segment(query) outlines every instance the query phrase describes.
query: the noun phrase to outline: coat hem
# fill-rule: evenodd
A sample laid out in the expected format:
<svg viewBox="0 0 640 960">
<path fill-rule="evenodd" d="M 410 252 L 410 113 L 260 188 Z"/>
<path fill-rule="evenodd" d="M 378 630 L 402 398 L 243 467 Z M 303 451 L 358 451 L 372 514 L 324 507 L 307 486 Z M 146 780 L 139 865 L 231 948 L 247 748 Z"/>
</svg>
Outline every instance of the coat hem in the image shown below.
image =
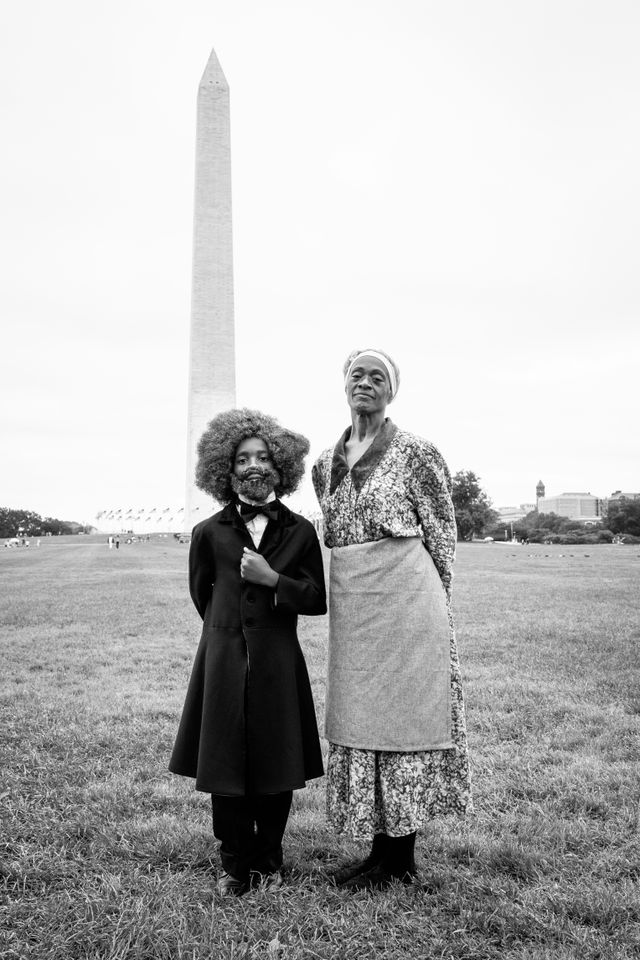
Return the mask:
<svg viewBox="0 0 640 960">
<path fill-rule="evenodd" d="M 281 785 L 270 785 L 268 789 L 256 789 L 253 793 L 264 795 L 275 794 L 291 790 L 296 790 L 306 788 L 307 782 L 324 776 L 324 769 L 317 773 L 310 773 L 305 775 L 305 779 L 297 780 L 293 783 L 289 781 Z M 197 773 L 190 773 L 182 771 L 169 767 L 169 772 L 175 775 L 191 779 L 196 781 L 195 788 L 198 791 L 223 796 L 247 796 L 246 791 L 235 791 L 225 790 L 209 785 L 204 785 L 202 781 L 198 781 L 197 777 Z"/>
<path fill-rule="evenodd" d="M 262 789 L 259 787 L 253 791 L 251 795 L 268 795 L 281 793 L 286 791 L 303 789 L 306 787 L 308 780 L 314 779 L 324 774 L 310 775 L 307 780 L 297 781 L 294 783 L 288 782 L 278 786 L 270 785 L 268 789 Z M 223 791 L 211 786 L 204 785 L 196 780 L 195 789 L 200 792 L 223 796 L 240 797 L 248 795 L 246 791 L 236 792 Z"/>
</svg>

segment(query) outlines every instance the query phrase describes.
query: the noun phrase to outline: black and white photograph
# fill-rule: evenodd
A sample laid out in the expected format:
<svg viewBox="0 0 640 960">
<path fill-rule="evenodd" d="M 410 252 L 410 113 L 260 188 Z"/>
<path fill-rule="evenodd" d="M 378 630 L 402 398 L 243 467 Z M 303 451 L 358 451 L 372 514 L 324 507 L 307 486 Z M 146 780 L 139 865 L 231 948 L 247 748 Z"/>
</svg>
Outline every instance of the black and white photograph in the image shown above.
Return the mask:
<svg viewBox="0 0 640 960">
<path fill-rule="evenodd" d="M 0 39 L 0 223 L 2 351 L 0 413 L 0 959 L 10 960 L 631 960 L 640 954 L 640 62 L 640 6 L 632 0 L 367 0 L 296 2 L 35 0 L 6 7 Z"/>
</svg>

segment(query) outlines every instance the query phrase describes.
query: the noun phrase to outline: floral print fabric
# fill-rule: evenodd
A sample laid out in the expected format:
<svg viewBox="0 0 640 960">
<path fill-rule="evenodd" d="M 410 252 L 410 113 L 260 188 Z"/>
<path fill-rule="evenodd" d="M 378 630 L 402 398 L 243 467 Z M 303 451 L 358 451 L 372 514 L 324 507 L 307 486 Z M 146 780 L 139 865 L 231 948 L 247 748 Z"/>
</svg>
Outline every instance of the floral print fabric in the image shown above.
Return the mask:
<svg viewBox="0 0 640 960">
<path fill-rule="evenodd" d="M 345 546 L 391 537 L 421 537 L 432 558 L 446 590 L 450 631 L 450 663 L 453 749 L 405 753 L 356 749 L 330 743 L 327 774 L 327 813 L 335 829 L 361 840 L 370 840 L 376 832 L 398 837 L 414 831 L 432 816 L 451 812 L 464 813 L 472 804 L 462 687 L 450 598 L 456 531 L 449 470 L 435 446 L 405 431 L 400 431 L 388 419 L 377 438 L 359 461 L 356 477 L 345 466 L 344 443 L 350 431 L 346 431 L 335 449 L 326 449 L 315 464 L 311 475 L 324 518 L 325 543 L 329 547 Z"/>
</svg>

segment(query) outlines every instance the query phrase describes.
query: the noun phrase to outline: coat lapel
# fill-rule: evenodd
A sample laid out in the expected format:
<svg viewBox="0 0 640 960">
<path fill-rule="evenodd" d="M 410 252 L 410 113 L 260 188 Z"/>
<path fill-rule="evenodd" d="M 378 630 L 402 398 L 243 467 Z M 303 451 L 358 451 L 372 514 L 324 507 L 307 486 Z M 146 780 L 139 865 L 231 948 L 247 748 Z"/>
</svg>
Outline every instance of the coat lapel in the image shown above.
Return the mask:
<svg viewBox="0 0 640 960">
<path fill-rule="evenodd" d="M 223 509 L 218 517 L 218 522 L 224 524 L 231 526 L 238 534 L 246 545 L 255 550 L 252 538 L 244 522 L 238 512 L 235 502 L 229 502 Z"/>
<path fill-rule="evenodd" d="M 295 524 L 295 518 L 291 511 L 279 500 L 279 515 L 277 521 L 269 519 L 258 549 L 258 552 L 262 554 L 266 557 L 271 554 L 282 541 L 285 529 L 287 527 Z"/>
</svg>

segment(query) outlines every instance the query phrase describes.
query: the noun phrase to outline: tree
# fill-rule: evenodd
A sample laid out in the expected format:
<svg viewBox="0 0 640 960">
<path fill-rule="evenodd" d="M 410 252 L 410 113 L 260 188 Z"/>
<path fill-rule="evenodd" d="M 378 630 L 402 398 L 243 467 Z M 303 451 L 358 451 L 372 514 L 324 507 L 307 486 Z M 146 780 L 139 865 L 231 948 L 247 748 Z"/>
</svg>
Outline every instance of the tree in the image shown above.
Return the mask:
<svg viewBox="0 0 640 960">
<path fill-rule="evenodd" d="M 529 524 L 531 528 L 542 529 L 550 531 L 554 533 L 563 533 L 583 529 L 582 524 L 569 518 L 563 517 L 553 512 L 545 514 L 531 511 L 525 519 Z"/>
<path fill-rule="evenodd" d="M 480 479 L 473 471 L 458 471 L 453 478 L 453 486 L 452 497 L 454 505 L 459 540 L 471 540 L 474 536 L 481 536 L 486 528 L 497 520 L 497 513 L 492 509 L 491 502 L 480 486 Z"/>
<path fill-rule="evenodd" d="M 70 534 L 77 532 L 73 524 L 50 517 L 46 517 L 42 522 L 42 533 L 45 534 L 55 535 Z M 76 524 L 77 528 L 80 525 Z"/>
<path fill-rule="evenodd" d="M 36 536 L 40 534 L 41 530 L 42 519 L 38 514 L 31 511 L 13 509 L 2 507 L 0 510 L 0 537 L 6 538 L 17 536 L 20 529 L 25 536 Z"/>
<path fill-rule="evenodd" d="M 79 524 L 75 524 L 49 517 L 44 519 L 38 514 L 31 511 L 17 510 L 0 506 L 0 537 L 5 538 L 17 536 L 20 530 L 25 537 L 35 537 L 50 534 L 54 535 L 74 533 L 83 527 Z"/>
<path fill-rule="evenodd" d="M 554 543 L 571 544 L 612 542 L 613 536 L 609 530 L 598 527 L 586 526 L 581 522 L 552 513 L 539 513 L 533 510 L 523 518 L 513 522 L 513 531 L 516 538 L 525 540 L 532 543 Z M 497 539 L 502 539 L 505 535 L 505 526 L 512 526 L 498 523 L 488 530 L 489 534 Z"/>
<path fill-rule="evenodd" d="M 635 499 L 624 497 L 618 499 L 609 501 L 607 511 L 607 528 L 614 534 L 629 534 L 635 536 L 640 536 L 640 499 Z"/>
</svg>

